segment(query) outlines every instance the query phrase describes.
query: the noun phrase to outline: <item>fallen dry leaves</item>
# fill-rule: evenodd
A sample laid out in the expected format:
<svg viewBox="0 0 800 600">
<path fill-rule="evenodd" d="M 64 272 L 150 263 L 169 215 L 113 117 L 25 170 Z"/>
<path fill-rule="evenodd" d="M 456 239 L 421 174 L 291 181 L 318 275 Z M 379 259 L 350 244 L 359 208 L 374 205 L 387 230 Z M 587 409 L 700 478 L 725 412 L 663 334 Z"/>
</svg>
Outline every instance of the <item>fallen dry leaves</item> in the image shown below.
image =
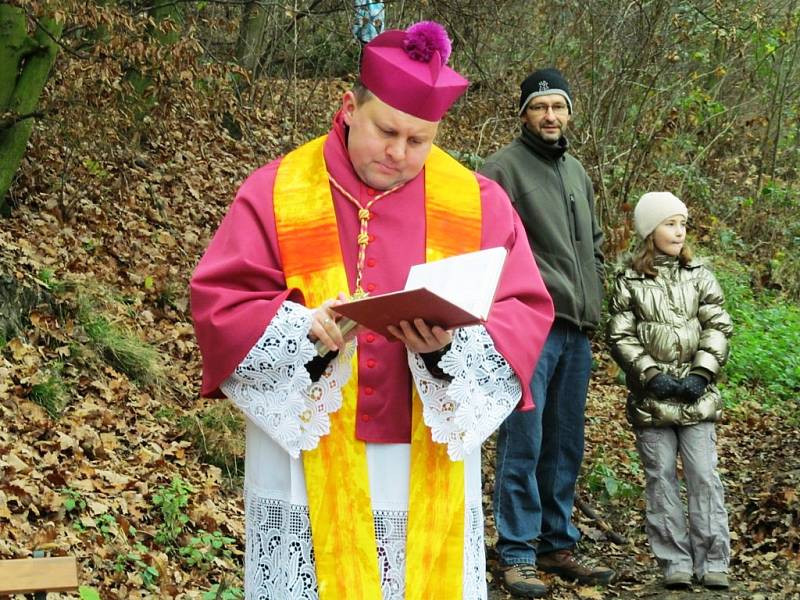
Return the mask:
<svg viewBox="0 0 800 600">
<path fill-rule="evenodd" d="M 99 590 L 103 598 L 195 598 L 221 580 L 240 587 L 243 517 L 239 483 L 200 459 L 200 452 L 176 424 L 199 408 L 199 359 L 188 310 L 187 281 L 237 188 L 249 172 L 298 143 L 325 131 L 346 82 L 298 81 L 299 94 L 315 99 L 296 112 L 281 106 L 283 82 L 262 81 L 238 98 L 228 80 L 228 67 L 197 61 L 200 50 L 190 35 L 166 57 L 144 43 L 147 21 L 76 2 L 69 12 L 72 26 L 108 26 L 108 45 L 93 45 L 89 59 L 62 52 L 43 101 L 57 116 L 38 123 L 12 194 L 13 216 L 0 222 L 0 274 L 34 295 L 21 330 L 0 350 L 0 558 L 29 556 L 34 548 L 79 557 L 81 582 Z M 720 469 L 727 488 L 734 547 L 733 570 L 738 597 L 788 598 L 800 593 L 800 505 L 798 491 L 800 437 L 795 426 L 756 406 L 743 406 L 719 428 Z M 553 598 L 628 598 L 657 595 L 657 573 L 643 536 L 641 497 L 607 500 L 582 486 L 581 493 L 615 530 L 631 540 L 626 547 L 612 546 L 599 526 L 582 515 L 575 515 L 585 538 L 580 547 L 587 557 L 613 564 L 623 576 L 609 591 L 569 585 L 552 578 Z M 103 300 L 96 310 L 158 349 L 165 375 L 162 384 L 139 386 L 91 352 L 71 311 L 84 295 Z M 587 419 L 587 473 L 598 460 L 613 467 L 620 478 L 641 486 L 631 469 L 632 435 L 623 418 L 624 391 L 608 373 L 613 367 L 599 348 L 600 367 L 592 387 Z M 188 565 L 155 541 L 160 523 L 152 495 L 179 475 L 194 488 L 185 511 L 193 530 L 218 531 L 237 540 L 233 553 L 202 568 Z M 67 386 L 68 404 L 57 421 L 30 398 L 33 387 L 45 381 L 56 364 Z M 123 62 L 152 77 L 155 103 L 147 114 L 134 115 Z M 481 125 L 463 112 L 443 130 L 443 142 L 450 147 L 476 148 Z M 484 486 L 489 546 L 496 539 L 491 513 L 494 445 L 486 444 Z M 504 598 L 493 573 L 497 559 L 489 550 L 490 597 Z M 244 135 L 235 140 L 223 125 L 226 119 L 237 124 Z M 139 560 L 114 565 L 135 550 Z M 473 97 L 474 114 L 484 112 L 477 96 Z"/>
</svg>

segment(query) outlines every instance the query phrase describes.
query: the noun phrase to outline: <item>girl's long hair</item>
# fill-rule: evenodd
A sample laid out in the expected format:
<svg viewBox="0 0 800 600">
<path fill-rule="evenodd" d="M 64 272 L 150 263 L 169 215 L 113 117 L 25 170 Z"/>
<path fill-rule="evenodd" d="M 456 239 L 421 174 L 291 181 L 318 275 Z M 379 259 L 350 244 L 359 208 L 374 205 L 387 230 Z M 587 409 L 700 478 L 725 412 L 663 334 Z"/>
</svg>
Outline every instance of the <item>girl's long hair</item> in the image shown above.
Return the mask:
<svg viewBox="0 0 800 600">
<path fill-rule="evenodd" d="M 657 272 L 654 265 L 654 260 L 657 252 L 655 247 L 653 234 L 651 232 L 640 244 L 638 250 L 632 259 L 631 266 L 635 271 L 649 277 L 653 278 L 657 276 Z M 685 242 L 678 257 L 680 265 L 685 267 L 692 260 L 693 252 Z"/>
</svg>

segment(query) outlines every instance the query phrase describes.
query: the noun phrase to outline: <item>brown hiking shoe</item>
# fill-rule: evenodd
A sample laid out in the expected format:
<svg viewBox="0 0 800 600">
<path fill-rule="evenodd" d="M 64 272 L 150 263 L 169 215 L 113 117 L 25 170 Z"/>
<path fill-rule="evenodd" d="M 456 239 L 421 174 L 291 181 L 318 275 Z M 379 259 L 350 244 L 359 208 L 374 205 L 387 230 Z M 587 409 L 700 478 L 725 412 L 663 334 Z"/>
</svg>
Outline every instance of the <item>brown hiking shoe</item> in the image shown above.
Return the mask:
<svg viewBox="0 0 800 600">
<path fill-rule="evenodd" d="M 612 569 L 602 566 L 591 567 L 582 564 L 576 560 L 571 550 L 560 550 L 538 556 L 537 561 L 539 569 L 545 572 L 555 574 L 565 579 L 578 582 L 587 585 L 608 585 L 616 573 Z"/>
<path fill-rule="evenodd" d="M 536 566 L 528 564 L 518 564 L 512 566 L 503 568 L 503 583 L 505 588 L 514 595 L 530 598 L 541 598 L 546 596 L 548 590 L 544 582 L 536 577 Z"/>
</svg>

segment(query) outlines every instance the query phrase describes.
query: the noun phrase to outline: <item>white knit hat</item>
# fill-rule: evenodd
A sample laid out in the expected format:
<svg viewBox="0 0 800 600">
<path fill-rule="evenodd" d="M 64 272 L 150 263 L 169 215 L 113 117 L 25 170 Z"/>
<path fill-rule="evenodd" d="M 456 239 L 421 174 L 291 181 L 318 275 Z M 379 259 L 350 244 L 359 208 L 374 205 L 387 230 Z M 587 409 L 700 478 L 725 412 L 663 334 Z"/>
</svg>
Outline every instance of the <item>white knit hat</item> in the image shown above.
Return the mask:
<svg viewBox="0 0 800 600">
<path fill-rule="evenodd" d="M 634 209 L 634 226 L 639 236 L 644 240 L 664 220 L 675 215 L 681 215 L 688 219 L 688 209 L 682 201 L 670 192 L 648 192 L 641 197 Z"/>
</svg>

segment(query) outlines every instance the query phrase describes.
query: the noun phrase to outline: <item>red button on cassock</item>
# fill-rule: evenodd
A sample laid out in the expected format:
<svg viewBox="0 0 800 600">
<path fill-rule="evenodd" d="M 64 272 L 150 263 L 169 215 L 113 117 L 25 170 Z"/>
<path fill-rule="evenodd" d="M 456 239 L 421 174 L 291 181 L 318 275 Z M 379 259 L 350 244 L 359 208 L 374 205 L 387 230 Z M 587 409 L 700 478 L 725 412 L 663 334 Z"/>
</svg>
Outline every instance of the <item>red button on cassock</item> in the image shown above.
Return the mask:
<svg viewBox="0 0 800 600">
<path fill-rule="evenodd" d="M 366 362 L 367 367 L 369 368 L 373 368 L 375 367 L 377 363 L 375 359 L 368 359 Z"/>
<path fill-rule="evenodd" d="M 376 288 L 376 284 L 374 283 L 369 283 L 367 286 L 367 290 L 371 292 L 375 290 Z"/>
<path fill-rule="evenodd" d="M 373 395 L 374 391 L 375 391 L 374 388 L 368 386 L 364 388 L 365 395 L 369 396 Z"/>
<path fill-rule="evenodd" d="M 365 338 L 368 343 L 370 343 L 374 342 L 375 338 L 375 335 L 371 333 L 370 333 L 366 335 Z"/>
<path fill-rule="evenodd" d="M 371 258 L 367 260 L 366 263 L 368 267 L 374 267 L 377 263 L 377 261 L 373 258 Z"/>
<path fill-rule="evenodd" d="M 370 416 L 366 414 L 362 414 L 361 417 L 362 422 L 369 422 L 370 420 Z"/>
</svg>

